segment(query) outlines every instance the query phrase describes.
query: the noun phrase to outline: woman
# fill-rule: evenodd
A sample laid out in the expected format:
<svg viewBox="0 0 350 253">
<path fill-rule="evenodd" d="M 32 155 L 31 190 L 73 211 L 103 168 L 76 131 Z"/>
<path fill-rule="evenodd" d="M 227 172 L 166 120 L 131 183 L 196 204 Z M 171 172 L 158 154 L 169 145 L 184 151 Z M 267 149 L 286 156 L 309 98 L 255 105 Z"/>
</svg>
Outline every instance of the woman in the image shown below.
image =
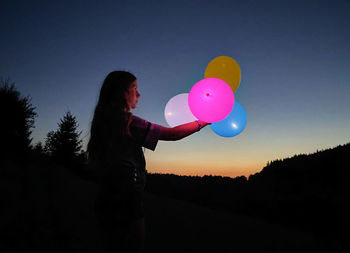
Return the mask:
<svg viewBox="0 0 350 253">
<path fill-rule="evenodd" d="M 155 151 L 158 140 L 165 140 L 170 141 L 179 140 L 196 132 L 208 124 L 199 120 L 170 128 L 151 123 L 132 114 L 130 110 L 136 108 L 140 95 L 136 78 L 133 74 L 123 71 L 115 71 L 108 74 L 104 81 L 100 91 L 99 99 L 95 109 L 88 146 L 89 163 L 97 170 L 99 186 L 99 191 L 95 206 L 97 217 L 106 235 L 109 250 L 117 252 L 142 252 L 145 234 L 144 215 L 142 195 L 145 185 L 146 176 L 145 159 L 142 151 L 142 147 Z"/>
</svg>

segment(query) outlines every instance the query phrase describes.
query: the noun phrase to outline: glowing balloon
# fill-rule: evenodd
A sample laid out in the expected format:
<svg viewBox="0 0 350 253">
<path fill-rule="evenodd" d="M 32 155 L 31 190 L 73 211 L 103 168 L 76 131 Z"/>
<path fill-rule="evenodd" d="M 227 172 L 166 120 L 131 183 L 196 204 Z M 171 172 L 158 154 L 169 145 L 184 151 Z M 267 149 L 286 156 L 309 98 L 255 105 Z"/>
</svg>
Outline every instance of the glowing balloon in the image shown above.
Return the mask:
<svg viewBox="0 0 350 253">
<path fill-rule="evenodd" d="M 164 114 L 165 116 L 166 122 L 167 122 L 169 126 L 173 127 L 179 125 L 197 120 L 197 118 L 193 116 L 188 105 L 188 93 L 184 93 L 175 96 L 169 100 L 165 108 Z"/>
<path fill-rule="evenodd" d="M 211 123 L 220 121 L 226 117 L 232 110 L 234 103 L 234 94 L 229 86 L 224 81 L 217 78 L 206 78 L 201 80 L 194 85 L 190 91 L 188 98 L 188 102 L 190 109 L 194 116 L 201 120 L 205 122 Z"/>
<path fill-rule="evenodd" d="M 215 133 L 223 137 L 232 137 L 237 135 L 241 133 L 244 129 L 246 125 L 247 121 L 247 116 L 246 112 L 244 108 L 241 104 L 236 101 L 235 102 L 235 103 L 231 113 L 224 119 L 221 121 L 211 124 L 210 127 Z"/>
<path fill-rule="evenodd" d="M 204 76 L 206 78 L 214 77 L 212 78 L 218 78 L 224 81 L 231 87 L 233 92 L 235 92 L 239 85 L 241 80 L 241 72 L 240 68 L 238 64 L 233 58 L 226 56 L 221 56 L 214 58 L 207 66 Z"/>
</svg>

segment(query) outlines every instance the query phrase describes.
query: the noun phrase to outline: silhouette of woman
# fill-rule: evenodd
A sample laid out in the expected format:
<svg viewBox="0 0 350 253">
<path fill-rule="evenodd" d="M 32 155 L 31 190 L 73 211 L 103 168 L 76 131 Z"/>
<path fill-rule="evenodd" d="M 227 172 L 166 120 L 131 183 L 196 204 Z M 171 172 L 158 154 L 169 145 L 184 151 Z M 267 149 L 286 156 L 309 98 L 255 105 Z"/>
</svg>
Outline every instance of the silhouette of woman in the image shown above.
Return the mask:
<svg viewBox="0 0 350 253">
<path fill-rule="evenodd" d="M 91 132 L 87 150 L 88 152 L 89 164 L 95 168 L 98 176 L 99 190 L 95 205 L 95 212 L 107 240 L 107 248 L 112 252 L 142 252 L 144 247 L 145 231 L 143 200 L 143 192 L 146 180 L 146 167 L 142 147 L 155 151 L 158 140 L 172 141 L 181 139 L 198 131 L 209 123 L 198 120 L 171 128 L 161 126 L 147 121 L 132 114 L 130 110 L 136 108 L 140 96 L 136 78 L 133 74 L 123 71 L 113 71 L 107 75 L 102 85 L 91 126 Z"/>
</svg>

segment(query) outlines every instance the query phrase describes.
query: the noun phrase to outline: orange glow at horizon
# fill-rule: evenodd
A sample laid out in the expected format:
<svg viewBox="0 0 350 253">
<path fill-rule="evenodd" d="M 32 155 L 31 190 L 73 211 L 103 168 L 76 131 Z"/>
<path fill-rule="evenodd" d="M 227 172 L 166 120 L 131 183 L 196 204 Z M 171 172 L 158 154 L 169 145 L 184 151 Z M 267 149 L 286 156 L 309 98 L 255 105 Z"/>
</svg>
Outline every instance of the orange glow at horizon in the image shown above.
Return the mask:
<svg viewBox="0 0 350 253">
<path fill-rule="evenodd" d="M 230 165 L 218 164 L 203 164 L 197 163 L 193 164 L 181 162 L 170 162 L 147 160 L 147 170 L 149 173 L 172 174 L 184 176 L 201 176 L 210 175 L 215 176 L 230 177 L 234 178 L 240 176 L 244 176 L 248 178 L 250 174 L 254 174 L 260 171 L 267 163 L 255 164 L 237 164 L 234 166 Z"/>
</svg>

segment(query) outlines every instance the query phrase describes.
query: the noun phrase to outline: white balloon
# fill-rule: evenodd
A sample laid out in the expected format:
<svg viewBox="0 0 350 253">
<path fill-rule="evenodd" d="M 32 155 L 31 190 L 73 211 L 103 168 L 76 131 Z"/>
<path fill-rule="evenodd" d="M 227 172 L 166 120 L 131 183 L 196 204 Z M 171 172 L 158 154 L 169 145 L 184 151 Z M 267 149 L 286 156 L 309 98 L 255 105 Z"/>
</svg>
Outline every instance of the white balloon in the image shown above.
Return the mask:
<svg viewBox="0 0 350 253">
<path fill-rule="evenodd" d="M 164 113 L 166 121 L 167 122 L 169 126 L 174 127 L 179 125 L 197 120 L 197 119 L 192 113 L 189 107 L 188 102 L 188 93 L 184 93 L 177 95 L 170 99 L 166 105 Z"/>
</svg>

